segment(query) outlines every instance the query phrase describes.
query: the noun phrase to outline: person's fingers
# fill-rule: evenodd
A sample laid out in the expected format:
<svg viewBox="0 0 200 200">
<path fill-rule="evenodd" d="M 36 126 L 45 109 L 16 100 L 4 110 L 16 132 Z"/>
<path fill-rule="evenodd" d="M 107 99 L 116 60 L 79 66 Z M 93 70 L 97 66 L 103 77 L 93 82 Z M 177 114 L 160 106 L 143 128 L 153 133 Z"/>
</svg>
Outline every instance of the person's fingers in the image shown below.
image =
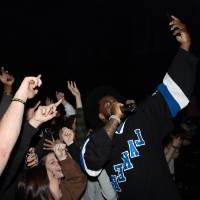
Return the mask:
<svg viewBox="0 0 200 200">
<path fill-rule="evenodd" d="M 170 17 L 174 20 L 179 21 L 181 20 L 173 15 Z"/>
<path fill-rule="evenodd" d="M 52 113 L 48 116 L 48 120 L 49 120 L 55 117 L 57 113 L 57 111 L 56 111 Z"/>
<path fill-rule="evenodd" d="M 55 145 L 45 143 L 44 142 L 43 147 L 47 148 L 51 148 Z"/>
<path fill-rule="evenodd" d="M 64 133 L 66 131 L 67 127 L 63 127 L 62 130 Z"/>
<path fill-rule="evenodd" d="M 27 160 L 27 162 L 31 162 L 35 160 L 35 157 L 28 157 Z"/>
<path fill-rule="evenodd" d="M 38 101 L 34 107 L 32 108 L 35 110 L 38 108 L 41 103 L 41 101 Z"/>
<path fill-rule="evenodd" d="M 64 98 L 61 99 L 55 103 L 56 108 L 57 107 L 62 103 L 63 99 Z"/>
<path fill-rule="evenodd" d="M 40 73 L 37 77 L 38 81 L 38 86 L 39 88 L 42 84 L 42 80 L 41 79 L 42 75 Z"/>
<path fill-rule="evenodd" d="M 30 147 L 28 151 L 30 153 L 31 153 L 35 152 L 35 148 L 34 147 Z"/>
<path fill-rule="evenodd" d="M 39 108 L 42 115 L 45 115 L 45 110 L 44 106 L 40 106 Z"/>
<path fill-rule="evenodd" d="M 75 89 L 76 88 L 75 81 L 72 81 L 73 89 Z"/>
<path fill-rule="evenodd" d="M 57 107 L 54 103 L 51 108 L 51 114 L 55 113 L 57 109 Z"/>
<path fill-rule="evenodd" d="M 185 29 L 185 26 L 182 24 L 175 24 L 171 26 L 170 30 L 172 30 L 172 31 L 176 29 L 182 29 L 180 30 Z"/>
<path fill-rule="evenodd" d="M 27 163 L 28 168 L 29 167 L 33 167 L 31 166 L 35 165 L 35 161 L 34 161 Z"/>
<path fill-rule="evenodd" d="M 53 150 L 53 147 L 43 147 L 43 151 L 44 150 L 50 151 Z"/>
<path fill-rule="evenodd" d="M 67 81 L 67 86 L 69 90 L 70 88 L 70 83 L 71 82 Z"/>
<path fill-rule="evenodd" d="M 44 116 L 46 117 L 50 114 L 52 109 L 51 106 L 47 106 L 45 109 L 45 113 Z"/>
<path fill-rule="evenodd" d="M 178 29 L 174 31 L 173 34 L 175 36 L 182 33 L 183 31 L 179 29 Z"/>
<path fill-rule="evenodd" d="M 52 144 L 53 146 L 54 142 L 48 139 L 45 139 L 45 142 L 49 144 Z"/>
</svg>

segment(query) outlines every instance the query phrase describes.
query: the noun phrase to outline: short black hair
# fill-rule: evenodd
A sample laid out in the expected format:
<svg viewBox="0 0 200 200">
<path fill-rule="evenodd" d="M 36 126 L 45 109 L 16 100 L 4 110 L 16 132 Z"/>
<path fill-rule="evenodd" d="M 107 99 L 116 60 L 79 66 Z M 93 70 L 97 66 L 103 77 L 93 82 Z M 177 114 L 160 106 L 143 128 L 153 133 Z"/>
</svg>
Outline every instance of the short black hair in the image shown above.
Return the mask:
<svg viewBox="0 0 200 200">
<path fill-rule="evenodd" d="M 115 98 L 120 102 L 123 102 L 124 100 L 124 99 L 119 93 L 116 89 L 111 86 L 100 86 L 102 87 L 95 88 L 88 96 L 86 100 L 85 113 L 86 121 L 89 127 L 90 128 L 94 129 L 102 127 L 103 125 L 102 121 L 100 120 L 98 116 L 99 108 L 98 102 L 104 97 L 107 96 L 111 96 Z"/>
</svg>

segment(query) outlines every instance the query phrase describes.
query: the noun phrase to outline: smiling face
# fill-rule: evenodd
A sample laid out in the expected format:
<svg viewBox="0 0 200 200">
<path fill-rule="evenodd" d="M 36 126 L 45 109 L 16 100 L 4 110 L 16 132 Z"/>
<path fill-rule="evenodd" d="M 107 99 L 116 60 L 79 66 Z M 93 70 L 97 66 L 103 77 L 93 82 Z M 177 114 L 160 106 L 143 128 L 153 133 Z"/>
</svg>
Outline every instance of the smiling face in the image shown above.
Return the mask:
<svg viewBox="0 0 200 200">
<path fill-rule="evenodd" d="M 54 177 L 58 179 L 63 177 L 65 175 L 63 175 L 61 167 L 54 153 L 50 153 L 46 156 L 45 160 L 45 164 L 47 171 L 47 173 L 52 175 Z"/>
<path fill-rule="evenodd" d="M 99 104 L 99 118 L 104 122 L 106 122 L 109 118 L 111 116 L 111 112 L 112 104 L 117 101 L 117 99 L 111 96 L 106 96 L 101 99 L 100 100 L 98 104 Z"/>
</svg>

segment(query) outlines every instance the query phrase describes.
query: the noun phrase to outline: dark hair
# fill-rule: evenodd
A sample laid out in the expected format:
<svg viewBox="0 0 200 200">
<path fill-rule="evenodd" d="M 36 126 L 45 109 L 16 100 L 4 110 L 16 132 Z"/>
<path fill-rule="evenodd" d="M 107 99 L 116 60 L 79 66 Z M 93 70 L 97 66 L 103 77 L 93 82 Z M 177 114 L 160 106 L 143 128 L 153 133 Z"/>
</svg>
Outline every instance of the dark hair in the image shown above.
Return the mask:
<svg viewBox="0 0 200 200">
<path fill-rule="evenodd" d="M 36 167 L 26 170 L 20 179 L 18 183 L 17 195 L 17 199 L 24 200 L 53 200 L 53 198 L 49 189 L 49 182 L 47 172 L 45 166 L 42 164 L 41 164 Z"/>
<path fill-rule="evenodd" d="M 92 91 L 91 91 L 86 100 L 85 111 L 86 122 L 89 127 L 93 129 L 99 128 L 103 126 L 103 124 L 101 120 L 100 120 L 98 116 L 99 110 L 99 102 L 103 97 L 107 96 L 111 96 L 117 99 L 118 101 L 123 102 L 124 102 L 124 99 L 119 93 L 116 89 L 110 86 L 101 86 L 97 88 L 96 88 Z"/>
</svg>

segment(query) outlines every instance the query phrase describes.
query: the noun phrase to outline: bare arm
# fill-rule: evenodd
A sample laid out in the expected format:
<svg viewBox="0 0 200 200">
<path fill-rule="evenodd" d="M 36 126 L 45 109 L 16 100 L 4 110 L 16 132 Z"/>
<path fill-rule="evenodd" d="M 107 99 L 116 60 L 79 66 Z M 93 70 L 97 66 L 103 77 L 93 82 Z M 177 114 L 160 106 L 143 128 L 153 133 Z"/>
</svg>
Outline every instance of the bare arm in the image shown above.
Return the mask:
<svg viewBox="0 0 200 200">
<path fill-rule="evenodd" d="M 9 158 L 11 152 L 16 142 L 20 132 L 23 118 L 24 108 L 24 104 L 18 101 L 12 101 L 8 109 L 2 118 L 1 122 L 0 123 L 0 175 L 1 175 L 6 165 Z M 41 82 L 40 77 L 26 77 L 23 81 L 20 87 L 16 93 L 14 98 L 18 98 L 22 100 L 24 102 L 26 102 L 28 98 L 33 98 L 39 90 L 35 89 L 36 87 L 41 85 Z"/>
<path fill-rule="evenodd" d="M 76 87 L 76 82 L 70 81 L 68 81 L 67 84 L 68 84 L 68 88 L 72 94 L 75 98 L 76 102 L 76 106 L 77 110 L 78 108 L 82 108 L 83 107 L 82 104 L 81 95 L 79 90 L 77 86 Z"/>
</svg>

